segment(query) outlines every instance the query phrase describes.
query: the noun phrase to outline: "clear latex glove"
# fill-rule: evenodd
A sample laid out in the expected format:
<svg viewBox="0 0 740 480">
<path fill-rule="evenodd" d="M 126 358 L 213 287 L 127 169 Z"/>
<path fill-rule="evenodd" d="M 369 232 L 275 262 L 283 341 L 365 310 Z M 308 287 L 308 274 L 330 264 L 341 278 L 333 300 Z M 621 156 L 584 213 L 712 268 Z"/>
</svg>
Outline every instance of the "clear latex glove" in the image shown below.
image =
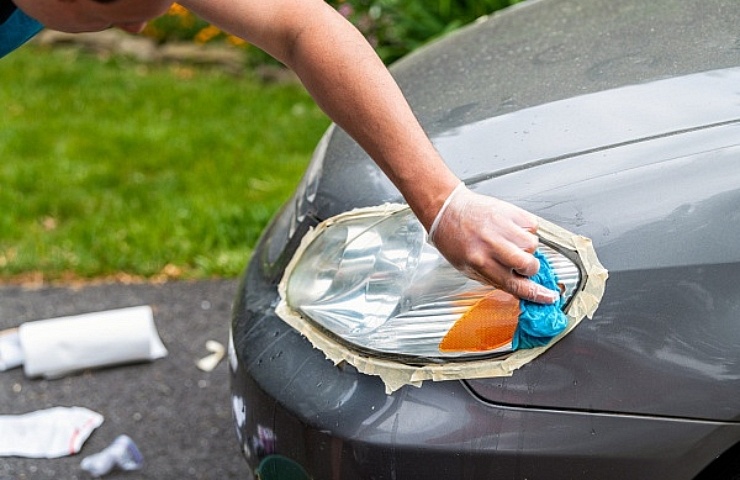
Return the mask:
<svg viewBox="0 0 740 480">
<path fill-rule="evenodd" d="M 429 231 L 429 240 L 451 264 L 470 278 L 498 287 L 522 299 L 545 304 L 554 303 L 558 297 L 557 293 L 531 281 L 527 278 L 537 273 L 540 264 L 533 254 L 539 243 L 536 233 L 537 227 L 537 217 L 511 204 L 495 198 L 474 193 L 461 183 L 449 196 L 438 213 Z"/>
</svg>

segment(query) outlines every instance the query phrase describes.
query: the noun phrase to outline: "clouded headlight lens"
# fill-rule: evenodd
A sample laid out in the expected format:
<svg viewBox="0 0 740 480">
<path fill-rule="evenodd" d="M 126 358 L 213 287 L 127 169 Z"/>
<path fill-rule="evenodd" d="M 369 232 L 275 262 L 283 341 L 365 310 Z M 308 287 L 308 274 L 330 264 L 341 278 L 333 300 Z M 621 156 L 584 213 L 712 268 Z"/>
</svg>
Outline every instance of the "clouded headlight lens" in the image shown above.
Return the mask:
<svg viewBox="0 0 740 480">
<path fill-rule="evenodd" d="M 447 262 L 435 248 L 426 243 L 426 235 L 422 226 L 407 207 L 388 211 L 376 211 L 339 218 L 312 236 L 289 269 L 285 281 L 285 300 L 289 307 L 336 339 L 358 350 L 384 356 L 448 360 L 492 355 L 509 352 L 519 313 L 519 300 L 503 292 L 465 277 Z M 543 241 L 540 250 L 547 258 L 556 274 L 563 293 L 565 307 L 581 281 L 581 271 L 568 252 L 557 250 Z"/>
</svg>

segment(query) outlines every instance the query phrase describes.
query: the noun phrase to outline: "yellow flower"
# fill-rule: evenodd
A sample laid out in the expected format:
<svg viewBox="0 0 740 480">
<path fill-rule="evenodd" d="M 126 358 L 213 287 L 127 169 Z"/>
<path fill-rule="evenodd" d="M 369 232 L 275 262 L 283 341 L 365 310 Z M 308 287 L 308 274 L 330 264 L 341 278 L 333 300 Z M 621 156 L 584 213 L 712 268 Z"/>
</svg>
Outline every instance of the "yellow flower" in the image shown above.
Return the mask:
<svg viewBox="0 0 740 480">
<path fill-rule="evenodd" d="M 171 5 L 167 14 L 173 16 L 178 16 L 182 17 L 192 15 L 186 8 L 176 3 L 175 3 Z"/>
<path fill-rule="evenodd" d="M 232 35 L 227 35 L 226 41 L 230 44 L 236 46 L 241 46 L 246 45 L 247 42 L 242 39 L 239 37 Z"/>
<path fill-rule="evenodd" d="M 208 25 L 208 26 L 200 30 L 196 35 L 194 39 L 196 43 L 204 44 L 211 40 L 217 36 L 221 33 L 220 29 L 212 25 Z"/>
</svg>

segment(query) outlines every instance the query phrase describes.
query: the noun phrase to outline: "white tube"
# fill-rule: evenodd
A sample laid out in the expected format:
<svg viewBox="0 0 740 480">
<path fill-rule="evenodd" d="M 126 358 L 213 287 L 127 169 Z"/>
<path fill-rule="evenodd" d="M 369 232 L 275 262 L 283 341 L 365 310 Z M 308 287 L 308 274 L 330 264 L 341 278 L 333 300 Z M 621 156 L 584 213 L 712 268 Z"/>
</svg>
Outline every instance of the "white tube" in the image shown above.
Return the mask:
<svg viewBox="0 0 740 480">
<path fill-rule="evenodd" d="M 151 307 L 141 306 L 24 323 L 19 328 L 19 336 L 24 355 L 24 374 L 29 377 L 43 376 L 49 378 L 56 378 L 72 372 L 90 368 L 142 361 L 149 361 L 166 356 L 167 352 L 155 328 Z"/>
</svg>

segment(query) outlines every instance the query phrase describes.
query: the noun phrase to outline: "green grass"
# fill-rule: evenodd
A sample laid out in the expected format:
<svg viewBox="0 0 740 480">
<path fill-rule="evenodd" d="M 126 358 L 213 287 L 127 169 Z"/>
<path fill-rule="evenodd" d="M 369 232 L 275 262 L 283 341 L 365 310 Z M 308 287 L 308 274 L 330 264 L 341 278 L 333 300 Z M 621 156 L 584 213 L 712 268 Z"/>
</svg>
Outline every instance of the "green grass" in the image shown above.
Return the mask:
<svg viewBox="0 0 740 480">
<path fill-rule="evenodd" d="M 250 77 L 236 77 L 211 69 L 143 66 L 121 59 L 102 60 L 70 51 L 46 51 L 27 46 L 0 61 L 0 230 L 0 280 L 37 271 L 50 280 L 71 274 L 85 278 L 127 274 L 152 278 L 166 269 L 182 272 L 184 278 L 233 277 L 241 272 L 262 229 L 298 183 L 316 142 L 329 123 L 300 85 L 264 85 Z"/>
</svg>

